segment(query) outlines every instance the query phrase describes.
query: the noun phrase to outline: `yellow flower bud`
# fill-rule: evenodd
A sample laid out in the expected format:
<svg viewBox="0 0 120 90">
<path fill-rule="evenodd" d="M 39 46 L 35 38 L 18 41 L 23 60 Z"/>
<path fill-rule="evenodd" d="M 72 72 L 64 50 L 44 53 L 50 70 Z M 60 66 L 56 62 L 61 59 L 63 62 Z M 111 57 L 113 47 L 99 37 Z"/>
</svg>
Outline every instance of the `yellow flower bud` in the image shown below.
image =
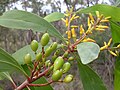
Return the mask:
<svg viewBox="0 0 120 90">
<path fill-rule="evenodd" d="M 90 38 L 86 38 L 82 41 L 85 42 L 96 42 L 96 41 Z"/>
<path fill-rule="evenodd" d="M 75 29 L 73 27 L 71 31 L 72 33 L 72 37 L 76 37 Z"/>
<path fill-rule="evenodd" d="M 96 11 L 96 15 L 98 19 L 100 16 L 99 11 Z"/>
<path fill-rule="evenodd" d="M 66 28 L 68 26 L 68 22 L 69 22 L 68 18 L 66 18 Z"/>
<path fill-rule="evenodd" d="M 105 31 L 105 29 L 97 28 L 94 29 L 100 31 Z"/>
<path fill-rule="evenodd" d="M 108 29 L 110 27 L 106 26 L 98 25 L 100 26 L 96 26 L 96 27 L 104 29 Z"/>
<path fill-rule="evenodd" d="M 83 28 L 82 24 L 80 27 L 80 35 L 84 33 L 85 31 Z"/>
<path fill-rule="evenodd" d="M 94 21 L 94 19 L 91 13 L 89 13 L 89 17 L 92 21 L 93 23 Z"/>
<path fill-rule="evenodd" d="M 109 20 L 103 20 L 99 21 L 104 23 L 105 22 L 109 22 Z"/>
<path fill-rule="evenodd" d="M 72 38 L 71 37 L 71 31 L 69 29 L 68 34 L 68 39 Z"/>
<path fill-rule="evenodd" d="M 109 47 L 112 41 L 112 38 L 111 37 L 108 43 L 108 45 Z"/>
<path fill-rule="evenodd" d="M 90 26 L 90 18 L 88 16 L 88 26 Z"/>
<path fill-rule="evenodd" d="M 106 17 L 104 18 L 106 19 L 110 19 L 112 17 L 110 16 Z"/>
<path fill-rule="evenodd" d="M 117 56 L 117 54 L 110 50 L 109 49 L 109 53 L 114 56 Z"/>
</svg>

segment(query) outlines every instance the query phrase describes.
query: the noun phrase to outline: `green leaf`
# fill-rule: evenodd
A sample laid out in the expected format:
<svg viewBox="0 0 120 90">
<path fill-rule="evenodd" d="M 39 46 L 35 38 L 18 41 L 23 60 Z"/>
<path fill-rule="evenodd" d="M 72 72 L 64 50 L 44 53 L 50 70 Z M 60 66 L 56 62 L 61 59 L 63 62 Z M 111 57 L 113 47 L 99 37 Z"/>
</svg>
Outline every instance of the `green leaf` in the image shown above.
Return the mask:
<svg viewBox="0 0 120 90">
<path fill-rule="evenodd" d="M 94 6 L 83 9 L 78 10 L 77 13 L 81 13 L 79 14 L 84 13 L 91 13 L 89 12 L 94 13 L 96 12 L 94 11 L 98 11 L 102 14 L 104 14 L 104 16 L 111 16 L 111 20 L 118 21 L 120 21 L 120 8 L 118 7 L 110 6 L 110 5 L 96 4 L 98 5 L 94 5 Z M 116 12 L 117 12 L 117 13 L 116 14 Z"/>
<path fill-rule="evenodd" d="M 120 43 L 120 25 L 112 21 L 111 20 L 110 25 L 112 34 L 112 38 L 114 43 Z"/>
<path fill-rule="evenodd" d="M 24 62 L 24 56 L 29 53 L 31 56 L 33 61 L 35 59 L 35 55 L 30 46 L 31 45 L 27 45 L 22 48 L 18 50 L 14 53 L 12 55 L 17 61 L 20 65 L 22 64 L 26 64 Z M 41 50 L 41 48 L 37 49 L 40 50 Z"/>
<path fill-rule="evenodd" d="M 48 15 L 45 17 L 44 18 L 46 21 L 51 22 L 61 20 L 59 19 L 64 18 L 64 14 L 59 12 L 56 12 L 52 13 Z"/>
<path fill-rule="evenodd" d="M 96 43 L 90 42 L 84 42 L 77 45 L 77 50 L 81 60 L 83 64 L 87 64 L 91 62 L 97 58 L 98 58 L 99 52 L 100 52 L 100 48 Z"/>
<path fill-rule="evenodd" d="M 0 47 L 0 72 L 7 72 L 5 71 L 9 72 L 17 70 L 22 72 L 22 73 L 26 75 L 26 74 L 22 68 L 18 63 L 12 56 L 2 49 Z"/>
<path fill-rule="evenodd" d="M 8 11 L 3 14 L 0 18 L 0 25 L 3 26 L 10 28 L 21 29 L 29 30 L 32 29 L 34 31 L 42 32 L 46 32 L 47 31 L 50 35 L 55 36 L 61 39 L 62 41 L 63 39 L 63 37 L 62 36 L 53 25 L 48 22 L 44 19 L 39 16 L 36 15 L 28 12 L 17 10 L 10 10 L 12 11 Z"/>
<path fill-rule="evenodd" d="M 114 90 L 120 90 L 120 56 L 119 56 L 116 61 L 115 64 L 114 77 Z"/>
<path fill-rule="evenodd" d="M 34 86 L 35 90 L 52 90 L 54 89 L 50 86 L 52 85 L 48 85 L 46 86 L 39 87 L 35 87 Z M 41 78 L 34 82 L 34 84 L 39 84 L 37 83 L 42 84 L 47 83 L 47 79 L 46 81 L 45 77 L 41 77 Z"/>
<path fill-rule="evenodd" d="M 14 83 L 13 79 L 12 78 L 8 72 L 0 72 L 0 76 L 1 80 L 5 78 L 9 80 Z"/>
<path fill-rule="evenodd" d="M 83 84 L 84 90 L 107 90 L 104 84 L 100 78 L 91 68 L 86 65 L 84 65 L 79 61 L 81 60 L 76 60 L 78 61 L 78 65 L 80 74 L 80 78 L 81 78 Z"/>
</svg>

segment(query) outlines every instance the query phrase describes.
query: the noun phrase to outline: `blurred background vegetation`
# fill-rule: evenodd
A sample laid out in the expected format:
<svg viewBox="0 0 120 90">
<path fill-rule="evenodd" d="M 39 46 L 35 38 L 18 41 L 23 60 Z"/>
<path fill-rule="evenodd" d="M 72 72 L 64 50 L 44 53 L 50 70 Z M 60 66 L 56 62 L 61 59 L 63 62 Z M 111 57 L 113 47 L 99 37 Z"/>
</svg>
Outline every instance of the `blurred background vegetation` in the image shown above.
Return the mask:
<svg viewBox="0 0 120 90">
<path fill-rule="evenodd" d="M 71 9 L 69 8 L 74 7 L 74 11 L 76 11 L 79 9 L 80 9 L 92 6 L 96 4 L 104 4 L 113 5 L 119 7 L 120 7 L 120 0 L 0 0 L 0 15 L 9 10 L 18 9 L 18 10 L 22 10 L 34 13 L 41 16 L 42 17 L 44 17 L 49 14 L 53 12 L 60 12 L 64 13 L 66 10 L 67 9 Z M 17 50 L 31 42 L 31 40 L 35 39 L 39 41 L 41 34 L 36 32 L 37 33 L 34 33 L 30 30 L 22 31 L 24 30 L 16 30 L 10 29 L 0 26 L 0 47 L 4 48 L 7 51 L 12 54 L 13 53 Z M 105 51 L 101 53 L 100 52 L 100 56 L 97 60 L 90 64 L 93 69 L 97 72 L 105 83 L 108 89 L 109 90 L 113 90 L 113 75 L 114 63 L 115 59 L 110 55 L 106 52 Z M 75 79 L 69 84 L 62 84 L 57 83 L 53 85 L 54 89 L 57 90 L 83 90 L 82 88 L 82 84 L 80 80 L 79 75 L 78 69 L 76 65 L 74 65 L 73 64 L 72 69 L 70 72 L 75 76 Z M 110 30 L 108 30 L 102 33 L 96 33 L 96 31 L 92 37 L 94 38 L 101 47 L 103 45 L 103 41 L 108 41 L 108 40 L 111 36 Z M 51 23 L 64 35 L 65 33 L 65 28 L 64 23 L 60 21 L 55 21 L 57 22 Z M 4 88 L 4 90 L 12 90 L 12 87 L 10 82 L 6 80 L 0 80 L 0 87 Z M 13 76 L 14 80 L 16 83 L 20 83 L 24 79 L 20 74 L 15 72 L 15 73 L 11 75 Z M 74 22 L 75 23 L 83 24 L 84 28 L 86 25 L 86 15 L 82 14 L 81 17 L 82 18 L 78 21 Z M 56 40 L 54 37 L 53 40 Z M 76 62 L 73 63 L 76 64 Z"/>
</svg>

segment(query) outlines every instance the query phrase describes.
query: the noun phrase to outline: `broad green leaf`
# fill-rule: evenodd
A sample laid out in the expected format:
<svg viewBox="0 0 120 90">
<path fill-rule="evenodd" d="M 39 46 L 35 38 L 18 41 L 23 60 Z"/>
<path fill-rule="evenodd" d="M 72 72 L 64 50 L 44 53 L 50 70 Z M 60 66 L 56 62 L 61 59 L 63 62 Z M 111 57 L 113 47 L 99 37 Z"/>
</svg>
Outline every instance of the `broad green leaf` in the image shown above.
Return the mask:
<svg viewBox="0 0 120 90">
<path fill-rule="evenodd" d="M 111 20 L 110 25 L 112 34 L 112 38 L 115 44 L 116 43 L 120 43 L 120 25 L 112 21 Z"/>
<path fill-rule="evenodd" d="M 14 82 L 12 78 L 8 72 L 0 72 L 0 78 L 3 79 L 5 78 L 11 81 L 12 82 Z"/>
<path fill-rule="evenodd" d="M 90 42 L 84 42 L 77 45 L 77 50 L 81 60 L 83 64 L 87 64 L 91 62 L 97 58 L 98 58 L 99 52 L 100 52 L 100 48 L 96 43 Z"/>
<path fill-rule="evenodd" d="M 114 77 L 114 90 L 120 90 L 120 56 L 119 56 L 116 61 L 115 64 Z"/>
<path fill-rule="evenodd" d="M 36 15 L 31 13 L 19 10 L 10 10 L 12 11 L 8 11 L 4 13 L 3 14 L 0 18 L 0 25 L 3 26 L 10 28 L 21 29 L 28 30 L 32 29 L 30 30 L 41 32 L 45 32 L 47 31 L 50 35 L 55 36 L 61 39 L 62 41 L 63 39 L 63 37 L 62 36 L 53 25 L 48 22 L 44 19 L 39 16 Z"/>
<path fill-rule="evenodd" d="M 109 6 L 110 5 L 96 4 L 98 5 L 94 5 L 94 6 L 83 9 L 81 9 L 78 11 L 76 12 L 81 14 L 82 13 L 91 13 L 89 12 L 94 13 L 96 12 L 94 11 L 98 11 L 102 14 L 104 14 L 104 16 L 111 16 L 111 20 L 118 21 L 120 21 L 120 8 L 119 7 Z"/>
<path fill-rule="evenodd" d="M 64 14 L 63 13 L 55 12 L 53 13 L 52 13 L 48 15 L 45 17 L 43 18 L 47 21 L 50 22 L 57 21 L 64 17 Z"/>
<path fill-rule="evenodd" d="M 0 47 L 0 72 L 9 72 L 17 70 L 22 72 L 22 73 L 26 75 L 26 74 L 22 68 L 18 63 L 12 56 L 2 49 Z"/>
<path fill-rule="evenodd" d="M 30 46 L 31 45 L 27 45 L 22 48 L 18 50 L 14 53 L 12 55 L 18 62 L 20 65 L 22 64 L 26 64 L 24 62 L 24 57 L 28 52 L 31 56 L 33 61 L 35 59 L 35 55 Z M 37 49 L 40 51 L 41 49 L 42 48 Z"/>
<path fill-rule="evenodd" d="M 84 89 L 85 90 L 107 90 L 104 84 L 100 78 L 91 68 L 86 65 L 84 65 L 79 61 L 81 60 L 76 60 L 78 61 L 78 65 L 80 74 L 80 78 L 81 78 Z"/>
</svg>

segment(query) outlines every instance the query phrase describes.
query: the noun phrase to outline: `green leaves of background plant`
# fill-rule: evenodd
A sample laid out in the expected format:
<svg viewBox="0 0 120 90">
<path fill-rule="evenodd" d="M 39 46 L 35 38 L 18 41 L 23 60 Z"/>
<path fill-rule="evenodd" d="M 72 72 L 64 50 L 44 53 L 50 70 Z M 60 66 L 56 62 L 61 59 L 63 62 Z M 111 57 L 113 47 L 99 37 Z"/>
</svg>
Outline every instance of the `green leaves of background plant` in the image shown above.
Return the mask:
<svg viewBox="0 0 120 90">
<path fill-rule="evenodd" d="M 12 78 L 8 72 L 0 72 L 0 78 L 3 79 L 5 78 L 9 80 L 13 83 L 14 83 L 13 79 Z"/>
<path fill-rule="evenodd" d="M 114 43 L 120 43 L 120 25 L 112 21 L 111 20 L 110 24 L 112 35 L 113 39 L 112 37 Z"/>
<path fill-rule="evenodd" d="M 79 61 L 81 60 L 76 60 L 78 61 L 78 65 L 80 74 L 80 78 L 81 78 L 83 84 L 84 90 L 107 90 L 104 84 L 100 78 L 91 68 L 86 65 L 84 65 Z"/>
<path fill-rule="evenodd" d="M 0 72 L 4 72 L 8 71 L 9 72 L 17 70 L 22 72 L 22 73 L 26 75 L 26 74 L 22 68 L 14 58 L 5 51 L 4 50 L 0 48 Z"/>
<path fill-rule="evenodd" d="M 114 90 L 120 90 L 120 55 L 116 60 L 115 65 L 115 69 L 114 74 L 115 72 L 114 76 L 115 74 L 114 79 Z"/>
<path fill-rule="evenodd" d="M 32 29 L 30 30 L 41 32 L 46 32 L 46 31 L 51 35 L 55 36 L 61 39 L 62 41 L 63 39 L 63 37 L 62 36 L 53 25 L 48 22 L 44 19 L 39 16 L 36 15 L 28 12 L 17 10 L 10 10 L 12 11 L 8 11 L 3 14 L 0 18 L 0 25 L 3 26 L 10 28 L 21 29 L 28 30 Z"/>
<path fill-rule="evenodd" d="M 64 17 L 64 14 L 63 13 L 55 12 L 53 13 L 52 13 L 48 15 L 45 17 L 44 18 L 46 21 L 51 22 L 59 20 Z"/>
<path fill-rule="evenodd" d="M 77 50 L 80 57 L 81 61 L 83 64 L 87 64 L 91 62 L 97 58 L 99 54 L 100 50 L 99 46 L 95 43 L 91 42 L 84 42 L 77 45 Z"/>
<path fill-rule="evenodd" d="M 120 21 L 120 8 L 118 7 L 116 7 L 108 5 L 100 4 L 96 4 L 98 5 L 94 5 L 94 6 L 83 9 L 81 9 L 78 11 L 76 12 L 80 14 L 83 13 L 91 13 L 89 12 L 94 13 L 96 12 L 94 11 L 98 11 L 105 16 L 111 16 L 111 20 L 116 21 Z"/>
</svg>

